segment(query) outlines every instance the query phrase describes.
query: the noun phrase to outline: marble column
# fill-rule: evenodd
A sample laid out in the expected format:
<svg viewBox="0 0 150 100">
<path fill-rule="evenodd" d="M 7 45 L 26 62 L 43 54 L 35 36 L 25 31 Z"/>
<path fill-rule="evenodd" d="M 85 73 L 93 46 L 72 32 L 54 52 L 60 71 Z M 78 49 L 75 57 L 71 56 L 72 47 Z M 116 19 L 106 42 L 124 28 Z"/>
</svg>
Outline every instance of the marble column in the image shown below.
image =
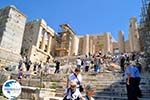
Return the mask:
<svg viewBox="0 0 150 100">
<path fill-rule="evenodd" d="M 137 21 L 136 17 L 132 17 L 130 20 L 129 33 L 129 40 L 131 52 L 137 51 L 137 52 L 141 51 L 140 43 L 138 29 Z"/>
<path fill-rule="evenodd" d="M 84 47 L 83 51 L 84 49 L 84 54 L 88 54 L 89 52 L 89 35 L 86 35 L 84 38 L 84 42 L 83 49 Z"/>
<path fill-rule="evenodd" d="M 43 28 L 41 26 L 38 31 L 39 37 L 38 35 L 39 39 L 38 37 L 38 42 L 36 42 L 36 45 L 39 49 L 40 44 L 40 40 L 42 33 L 43 35 L 42 31 L 43 33 Z"/>
<path fill-rule="evenodd" d="M 92 54 L 96 53 L 95 52 L 95 44 L 93 44 L 93 47 Z"/>
<path fill-rule="evenodd" d="M 140 47 L 141 49 L 140 44 L 140 39 L 139 35 L 138 28 L 137 24 L 135 24 L 135 28 L 134 32 L 135 30 L 134 35 L 134 51 L 140 52 L 141 51 Z"/>
<path fill-rule="evenodd" d="M 72 51 L 71 49 L 71 55 L 77 55 L 78 53 L 79 42 L 79 38 L 78 37 L 74 35 L 72 38 L 72 49 L 71 47 Z"/>
<path fill-rule="evenodd" d="M 45 48 L 45 35 L 47 34 L 44 30 L 43 33 L 41 34 L 43 34 L 42 38 L 41 49 L 44 50 Z"/>
<path fill-rule="evenodd" d="M 71 49 L 72 41 L 72 37 L 69 37 L 69 41 L 67 42 L 69 42 L 68 47 L 68 54 L 70 57 L 71 53 Z"/>
<path fill-rule="evenodd" d="M 124 53 L 125 51 L 125 47 L 124 36 L 124 32 L 123 31 L 119 31 L 118 36 L 119 37 L 118 44 L 119 49 L 120 53 Z"/>
<path fill-rule="evenodd" d="M 47 53 L 50 54 L 51 48 L 51 42 L 52 38 L 50 34 L 48 34 L 48 42 Z"/>
<path fill-rule="evenodd" d="M 93 53 L 93 41 L 94 40 L 90 39 L 90 49 L 89 47 L 90 51 L 88 52 Z"/>
</svg>

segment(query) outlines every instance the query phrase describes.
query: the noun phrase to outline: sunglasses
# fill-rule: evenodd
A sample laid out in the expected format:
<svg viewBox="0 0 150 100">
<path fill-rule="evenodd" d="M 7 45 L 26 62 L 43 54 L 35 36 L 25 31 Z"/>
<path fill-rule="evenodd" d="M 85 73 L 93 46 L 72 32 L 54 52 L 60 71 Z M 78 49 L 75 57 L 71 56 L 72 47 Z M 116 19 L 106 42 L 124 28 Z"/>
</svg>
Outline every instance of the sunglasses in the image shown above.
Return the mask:
<svg viewBox="0 0 150 100">
<path fill-rule="evenodd" d="M 77 86 L 75 85 L 71 85 L 71 88 L 75 88 Z"/>
</svg>

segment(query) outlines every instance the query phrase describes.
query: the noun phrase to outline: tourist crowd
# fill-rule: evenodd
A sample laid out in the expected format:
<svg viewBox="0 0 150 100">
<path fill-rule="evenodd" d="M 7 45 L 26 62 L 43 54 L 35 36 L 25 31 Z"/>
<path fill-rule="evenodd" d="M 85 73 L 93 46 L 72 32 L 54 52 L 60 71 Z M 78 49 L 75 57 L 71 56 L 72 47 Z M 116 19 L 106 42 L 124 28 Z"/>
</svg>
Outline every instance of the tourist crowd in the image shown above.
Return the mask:
<svg viewBox="0 0 150 100">
<path fill-rule="evenodd" d="M 76 62 L 76 66 L 75 70 L 71 70 L 71 74 L 68 76 L 67 83 L 64 96 L 64 100 L 95 100 L 91 97 L 93 96 L 96 89 L 91 83 L 84 85 L 82 78 L 81 72 L 86 73 L 90 71 L 93 71 L 96 75 L 104 71 L 104 67 L 108 69 L 110 69 L 110 63 L 118 63 L 119 66 L 120 64 L 120 72 L 124 74 L 123 75 L 126 81 L 126 85 L 127 89 L 128 100 L 138 100 L 138 97 L 142 97 L 142 95 L 141 91 L 139 87 L 141 76 L 140 74 L 143 68 L 142 67 L 141 59 L 144 56 L 138 53 L 127 53 L 113 56 L 107 55 L 102 55 L 102 53 L 100 52 L 96 52 L 96 53 L 92 55 L 90 54 L 84 56 L 86 57 L 77 57 Z M 30 78 L 30 75 L 31 71 L 35 73 L 33 74 L 40 74 L 43 70 L 44 74 L 56 73 L 58 73 L 60 72 L 60 68 L 61 62 L 58 60 L 54 60 L 53 62 L 48 61 L 44 63 L 41 61 L 38 63 L 33 63 L 29 60 L 26 58 L 19 62 L 18 70 L 19 68 L 18 78 L 20 81 L 23 77 L 28 78 Z M 55 71 L 52 72 L 51 69 L 52 68 L 51 63 L 53 63 L 53 66 L 55 66 Z M 86 96 L 82 96 L 82 92 L 85 92 Z M 111 69 L 112 71 L 114 70 L 112 69 Z M 24 75 L 25 72 L 25 77 Z"/>
</svg>

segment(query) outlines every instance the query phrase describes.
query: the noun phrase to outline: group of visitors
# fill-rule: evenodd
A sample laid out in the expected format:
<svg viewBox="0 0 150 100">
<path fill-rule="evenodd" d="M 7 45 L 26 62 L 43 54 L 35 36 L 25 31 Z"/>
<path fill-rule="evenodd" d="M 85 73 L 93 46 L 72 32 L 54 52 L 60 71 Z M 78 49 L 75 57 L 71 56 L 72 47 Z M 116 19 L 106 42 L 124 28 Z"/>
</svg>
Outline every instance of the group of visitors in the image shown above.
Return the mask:
<svg viewBox="0 0 150 100">
<path fill-rule="evenodd" d="M 91 61 L 90 63 L 90 59 L 86 57 L 85 59 L 81 59 L 79 56 L 76 60 L 76 62 L 77 68 L 81 68 L 86 72 L 88 72 L 90 67 Z"/>
<path fill-rule="evenodd" d="M 82 68 L 85 71 L 83 72 L 88 72 L 92 67 L 93 69 L 93 71 L 97 74 L 99 73 L 102 67 L 102 64 L 105 64 L 110 61 L 109 60 L 110 58 L 113 62 L 113 58 L 111 59 L 110 57 L 108 60 L 106 56 L 102 56 L 102 54 L 98 52 L 93 55 L 90 56 L 92 57 L 84 56 L 86 57 L 81 59 L 79 56 L 76 60 L 76 67 L 74 71 L 68 76 L 67 82 L 64 99 L 62 100 L 95 100 L 91 97 L 93 96 L 96 89 L 95 88 L 91 83 L 84 85 L 83 86 L 82 76 L 80 73 Z M 140 71 L 141 73 L 141 65 L 139 62 L 139 56 L 134 53 L 131 55 L 125 54 L 121 54 L 119 58 L 120 66 L 122 74 L 123 73 L 126 80 L 126 86 L 127 90 L 128 100 L 138 100 L 138 97 L 141 97 L 142 95 L 141 91 L 139 87 L 141 78 Z M 22 72 L 26 71 L 29 72 L 31 67 L 31 65 L 33 65 L 33 71 L 39 73 L 41 69 L 45 66 L 45 72 L 48 73 L 49 67 L 50 69 L 49 62 L 46 62 L 46 64 L 43 64 L 43 62 L 32 64 L 32 62 L 29 60 L 25 60 L 19 63 L 19 70 L 18 79 L 21 79 L 23 75 Z M 55 69 L 54 73 L 59 73 L 60 71 L 60 62 L 57 60 L 54 61 L 55 65 Z M 27 74 L 26 73 L 26 77 L 28 77 L 31 75 Z M 85 96 L 82 95 L 83 92 L 85 92 Z"/>
<path fill-rule="evenodd" d="M 124 66 L 126 62 L 134 61 L 138 67 L 139 67 L 143 66 L 141 64 L 141 60 L 143 55 L 139 54 L 141 53 L 136 53 L 132 52 L 134 53 L 127 53 L 123 54 L 123 53 L 120 55 L 119 60 L 121 69 L 121 73 L 122 71 L 124 74 L 125 68 Z M 141 68 L 140 71 L 142 70 Z"/>
<path fill-rule="evenodd" d="M 82 68 L 84 72 L 89 72 L 90 68 L 91 70 L 92 68 L 97 75 L 100 71 L 102 66 L 100 65 L 102 65 L 104 61 L 102 60 L 104 60 L 101 54 L 100 53 L 96 53 L 90 56 L 87 56 L 86 54 L 85 58 L 82 58 L 82 60 L 79 56 L 76 60 L 76 64 L 78 68 Z"/>
<path fill-rule="evenodd" d="M 142 95 L 141 91 L 139 87 L 141 78 L 141 67 L 142 67 L 139 61 L 139 56 L 137 55 L 135 55 L 135 53 L 131 54 L 130 56 L 126 54 L 122 54 L 120 57 L 120 62 L 121 72 L 125 73 L 123 74 L 126 80 L 126 84 L 127 92 L 128 100 L 138 100 L 138 98 L 142 97 Z"/>
<path fill-rule="evenodd" d="M 75 72 L 73 72 L 68 76 L 67 85 L 65 91 L 63 100 L 94 100 L 94 98 L 92 96 L 94 95 L 96 88 L 90 83 L 88 83 L 85 87 L 82 82 L 82 77 L 80 73 L 81 69 L 80 71 L 80 68 L 77 67 L 74 71 Z M 83 97 L 82 92 L 85 92 L 85 94 Z"/>
<path fill-rule="evenodd" d="M 36 63 L 32 63 L 31 60 L 30 60 L 26 57 L 22 60 L 20 60 L 18 68 L 18 79 L 21 80 L 23 78 L 30 78 L 30 74 L 33 73 L 39 75 L 42 73 L 40 72 L 44 72 L 45 76 L 46 74 L 55 73 L 59 73 L 60 71 L 60 62 L 58 60 L 52 61 L 50 62 L 49 60 L 45 62 L 40 61 L 39 63 L 35 62 Z M 52 68 L 55 67 L 55 71 L 53 72 L 52 73 Z"/>
<path fill-rule="evenodd" d="M 86 72 L 88 71 L 90 67 L 89 63 L 93 64 L 94 72 L 97 73 L 100 71 L 102 63 L 106 63 L 104 58 L 103 60 L 101 54 L 97 54 L 93 56 L 92 59 L 85 57 L 85 59 L 77 58 L 76 63 L 77 67 L 74 72 L 69 75 L 67 84 L 67 88 L 65 92 L 65 95 L 64 100 L 80 100 L 78 99 L 85 100 L 93 100 L 92 95 L 93 95 L 95 90 L 94 87 L 92 90 L 89 88 L 93 86 L 90 84 L 89 84 L 85 87 L 84 87 L 86 94 L 86 96 L 82 96 L 81 94 L 82 90 L 83 90 L 81 86 L 83 86 L 82 79 L 81 74 L 80 76 L 81 67 L 84 66 L 84 71 Z M 121 72 L 124 73 L 125 78 L 126 80 L 126 84 L 128 100 L 138 100 L 138 98 L 142 97 L 142 95 L 141 91 L 139 87 L 141 78 L 141 65 L 139 61 L 140 56 L 134 53 L 130 55 L 126 54 L 123 54 L 119 57 Z M 92 94 L 89 96 L 90 92 Z M 74 91 L 73 93 L 70 91 Z M 74 89 L 76 90 L 71 90 Z M 112 60 L 113 62 L 113 59 Z M 88 61 L 90 62 L 87 62 Z M 73 94 L 74 93 L 76 94 Z M 78 98 L 75 98 L 76 97 Z M 73 98 L 75 99 L 72 99 Z"/>
</svg>

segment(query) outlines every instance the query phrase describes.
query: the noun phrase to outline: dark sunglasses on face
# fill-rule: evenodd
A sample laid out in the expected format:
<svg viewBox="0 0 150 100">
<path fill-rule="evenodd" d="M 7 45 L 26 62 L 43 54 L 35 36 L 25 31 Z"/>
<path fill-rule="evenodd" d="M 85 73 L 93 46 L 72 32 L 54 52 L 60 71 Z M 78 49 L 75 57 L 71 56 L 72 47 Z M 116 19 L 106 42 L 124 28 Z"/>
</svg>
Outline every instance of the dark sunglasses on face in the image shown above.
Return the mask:
<svg viewBox="0 0 150 100">
<path fill-rule="evenodd" d="M 75 88 L 77 86 L 75 85 L 71 85 L 71 88 Z"/>
</svg>

